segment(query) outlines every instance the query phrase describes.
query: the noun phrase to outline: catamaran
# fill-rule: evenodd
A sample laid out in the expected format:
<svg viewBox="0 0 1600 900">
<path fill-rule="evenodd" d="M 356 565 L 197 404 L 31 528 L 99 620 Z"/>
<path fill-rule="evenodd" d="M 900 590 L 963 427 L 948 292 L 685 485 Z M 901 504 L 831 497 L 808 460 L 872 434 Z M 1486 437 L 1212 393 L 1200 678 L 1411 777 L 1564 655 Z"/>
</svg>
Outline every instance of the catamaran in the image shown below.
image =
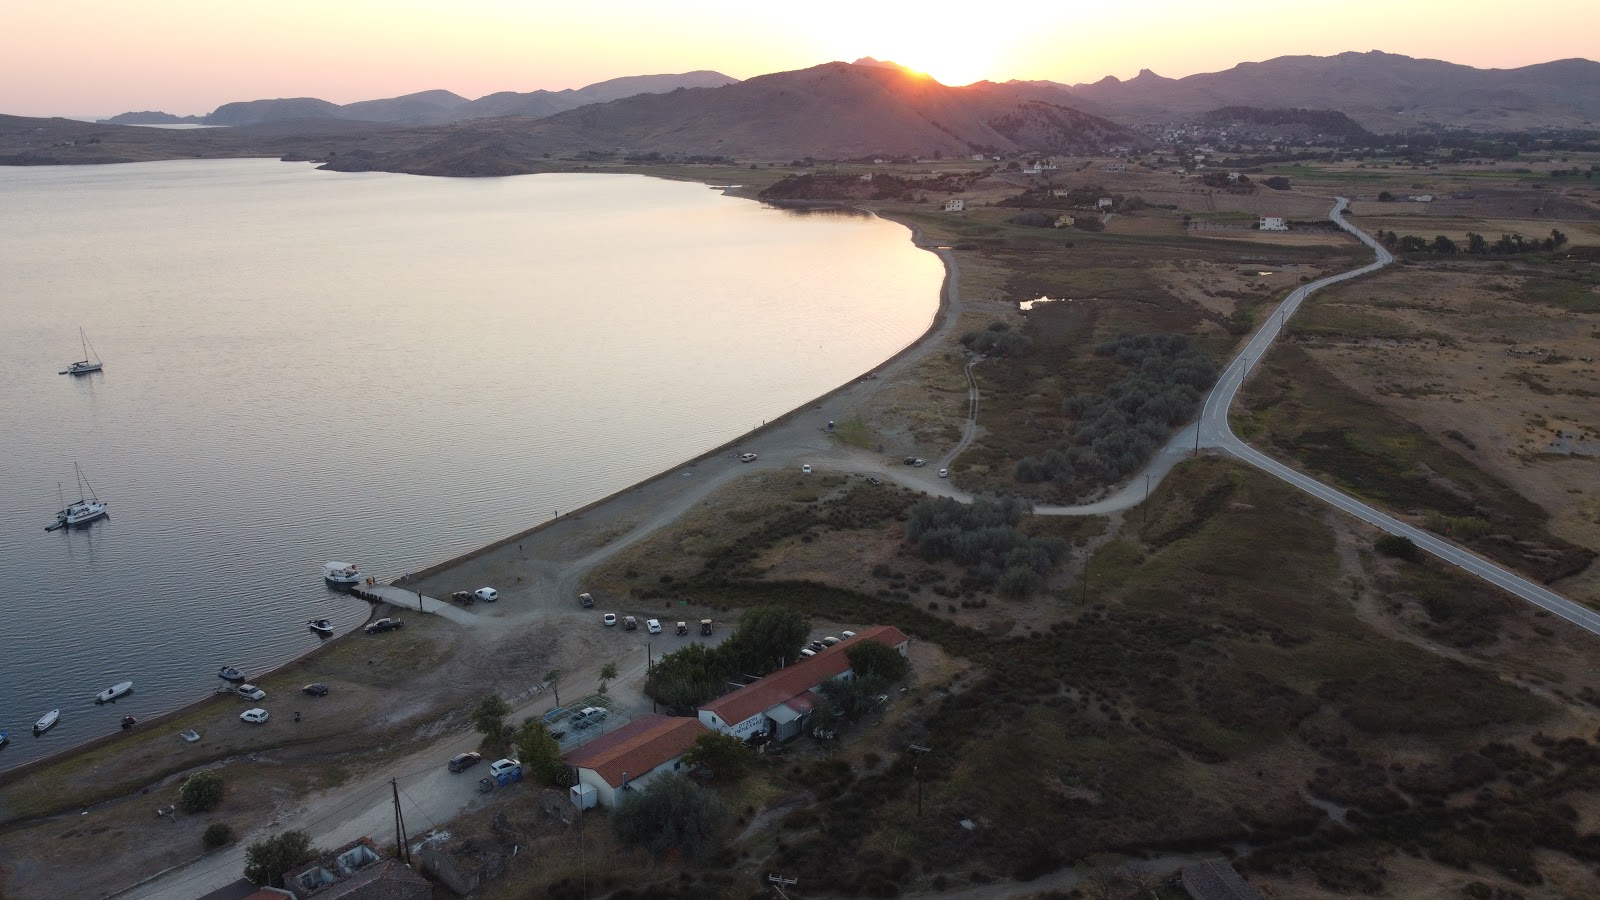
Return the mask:
<svg viewBox="0 0 1600 900">
<path fill-rule="evenodd" d="M 88 343 L 82 328 L 80 326 L 80 336 L 83 348 L 83 360 L 71 362 L 66 370 L 62 370 L 59 374 L 85 374 L 102 370 L 102 363 Z"/>
<path fill-rule="evenodd" d="M 99 500 L 81 472 L 81 467 L 75 462 L 75 469 L 77 476 L 80 494 L 80 499 L 59 512 L 57 516 L 57 527 L 69 527 L 87 524 L 107 515 L 108 502 Z M 88 487 L 88 498 L 83 497 L 86 484 Z"/>
</svg>

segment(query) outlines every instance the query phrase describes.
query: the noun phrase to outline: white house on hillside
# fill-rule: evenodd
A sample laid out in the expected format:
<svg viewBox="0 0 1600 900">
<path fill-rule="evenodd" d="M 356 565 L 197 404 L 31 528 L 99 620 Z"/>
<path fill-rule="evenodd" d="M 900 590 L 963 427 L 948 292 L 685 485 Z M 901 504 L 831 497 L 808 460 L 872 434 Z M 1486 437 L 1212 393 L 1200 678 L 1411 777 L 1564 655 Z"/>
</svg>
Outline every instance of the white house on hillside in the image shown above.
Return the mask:
<svg viewBox="0 0 1600 900">
<path fill-rule="evenodd" d="M 1259 222 L 1259 230 L 1268 231 L 1288 231 L 1289 227 L 1283 217 L 1278 217 L 1262 216 Z"/>
<path fill-rule="evenodd" d="M 950 199 L 945 202 L 944 209 L 947 212 L 959 212 L 964 211 L 965 205 L 965 201 L 961 199 Z"/>
</svg>

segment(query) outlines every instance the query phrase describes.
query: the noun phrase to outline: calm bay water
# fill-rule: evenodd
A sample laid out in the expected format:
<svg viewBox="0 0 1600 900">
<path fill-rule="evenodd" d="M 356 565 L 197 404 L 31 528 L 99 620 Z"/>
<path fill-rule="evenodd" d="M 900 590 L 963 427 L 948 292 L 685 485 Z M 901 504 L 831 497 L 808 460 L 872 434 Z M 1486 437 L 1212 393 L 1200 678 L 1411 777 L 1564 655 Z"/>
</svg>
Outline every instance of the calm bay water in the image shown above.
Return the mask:
<svg viewBox="0 0 1600 900">
<path fill-rule="evenodd" d="M 718 445 L 873 367 L 922 333 L 935 311 L 942 270 L 936 257 L 913 248 L 903 227 L 872 218 L 784 213 L 691 184 L 629 176 L 550 175 L 478 180 L 319 172 L 304 164 L 235 160 L 0 169 L 0 729 L 12 733 L 0 769 L 115 729 L 122 714 L 149 715 L 209 693 L 224 662 L 258 672 L 314 646 L 305 620 L 326 615 L 345 627 L 366 616 L 366 605 L 328 591 L 319 578 L 323 560 L 346 559 L 381 577 L 415 570 L 576 508 Z M 73 500 L 76 459 L 112 515 L 85 530 L 49 533 L 60 481 Z M 79 354 L 79 325 L 105 363 L 104 373 L 77 378 L 56 373 Z M 94 707 L 94 693 L 127 678 L 138 690 L 115 706 Z M 36 740 L 29 726 L 48 709 L 61 708 L 62 724 Z"/>
</svg>

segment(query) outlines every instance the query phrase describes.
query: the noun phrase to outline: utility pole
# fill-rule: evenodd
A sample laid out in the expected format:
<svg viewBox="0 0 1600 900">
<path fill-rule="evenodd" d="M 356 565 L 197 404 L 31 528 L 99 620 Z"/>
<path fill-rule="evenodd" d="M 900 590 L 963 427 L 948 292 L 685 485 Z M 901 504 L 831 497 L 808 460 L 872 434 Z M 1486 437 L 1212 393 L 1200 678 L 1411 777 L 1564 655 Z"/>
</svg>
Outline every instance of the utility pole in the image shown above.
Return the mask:
<svg viewBox="0 0 1600 900">
<path fill-rule="evenodd" d="M 1089 559 L 1086 557 L 1081 578 L 1081 604 L 1087 604 L 1087 590 L 1089 578 Z"/>
<path fill-rule="evenodd" d="M 393 795 L 395 824 L 397 844 L 397 854 L 408 867 L 411 863 L 409 847 L 403 819 L 403 814 L 400 803 L 397 781 L 392 778 L 391 783 Z"/>
<path fill-rule="evenodd" d="M 1152 474 L 1146 473 L 1144 477 L 1146 483 L 1146 487 L 1143 504 L 1144 510 L 1144 520 L 1147 524 L 1149 515 L 1149 504 L 1150 490 Z"/>
<path fill-rule="evenodd" d="M 1198 452 L 1200 448 L 1200 434 L 1201 424 L 1203 420 L 1203 415 L 1201 419 L 1197 419 L 1196 426 L 1196 435 L 1194 452 L 1193 456 L 1198 456 Z"/>
<path fill-rule="evenodd" d="M 914 765 L 914 775 L 917 787 L 917 814 L 920 819 L 923 810 L 922 795 L 922 781 L 920 777 L 920 759 L 932 749 L 911 743 L 907 749 L 917 754 L 917 761 Z"/>
</svg>

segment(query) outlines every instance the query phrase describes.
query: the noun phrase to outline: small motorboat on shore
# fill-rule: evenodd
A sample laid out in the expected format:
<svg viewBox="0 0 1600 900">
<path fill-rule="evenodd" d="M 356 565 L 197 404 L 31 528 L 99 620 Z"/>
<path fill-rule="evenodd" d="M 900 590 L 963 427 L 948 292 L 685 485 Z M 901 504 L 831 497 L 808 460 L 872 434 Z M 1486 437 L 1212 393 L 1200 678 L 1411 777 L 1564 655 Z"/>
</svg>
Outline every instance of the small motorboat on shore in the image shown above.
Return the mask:
<svg viewBox="0 0 1600 900">
<path fill-rule="evenodd" d="M 60 717 L 60 709 L 53 709 L 40 718 L 33 727 L 32 731 L 35 736 L 41 735 L 57 724 Z"/>
<path fill-rule="evenodd" d="M 352 586 L 360 583 L 362 578 L 355 565 L 341 562 L 330 561 L 324 564 L 324 577 L 327 582 L 337 585 L 346 586 Z"/>
<path fill-rule="evenodd" d="M 245 674 L 239 669 L 232 666 L 222 666 L 218 672 L 218 676 L 226 681 L 235 682 L 241 682 L 245 681 Z"/>
<path fill-rule="evenodd" d="M 128 730 L 132 728 L 138 722 L 137 718 L 131 715 L 128 715 L 121 718 L 120 725 L 121 729 Z"/>
<path fill-rule="evenodd" d="M 201 738 L 200 733 L 193 729 L 187 729 L 178 735 L 185 741 L 191 743 L 198 742 Z"/>
<path fill-rule="evenodd" d="M 333 635 L 334 631 L 334 627 L 330 619 L 323 618 L 308 621 L 308 628 L 320 637 L 328 637 Z"/>
<path fill-rule="evenodd" d="M 0 749 L 2 749 L 9 744 L 10 741 L 8 732 L 4 731 L 0 731 Z"/>
<path fill-rule="evenodd" d="M 124 681 L 102 691 L 96 696 L 95 703 L 99 705 L 109 702 L 113 702 L 133 691 L 133 681 Z"/>
</svg>

